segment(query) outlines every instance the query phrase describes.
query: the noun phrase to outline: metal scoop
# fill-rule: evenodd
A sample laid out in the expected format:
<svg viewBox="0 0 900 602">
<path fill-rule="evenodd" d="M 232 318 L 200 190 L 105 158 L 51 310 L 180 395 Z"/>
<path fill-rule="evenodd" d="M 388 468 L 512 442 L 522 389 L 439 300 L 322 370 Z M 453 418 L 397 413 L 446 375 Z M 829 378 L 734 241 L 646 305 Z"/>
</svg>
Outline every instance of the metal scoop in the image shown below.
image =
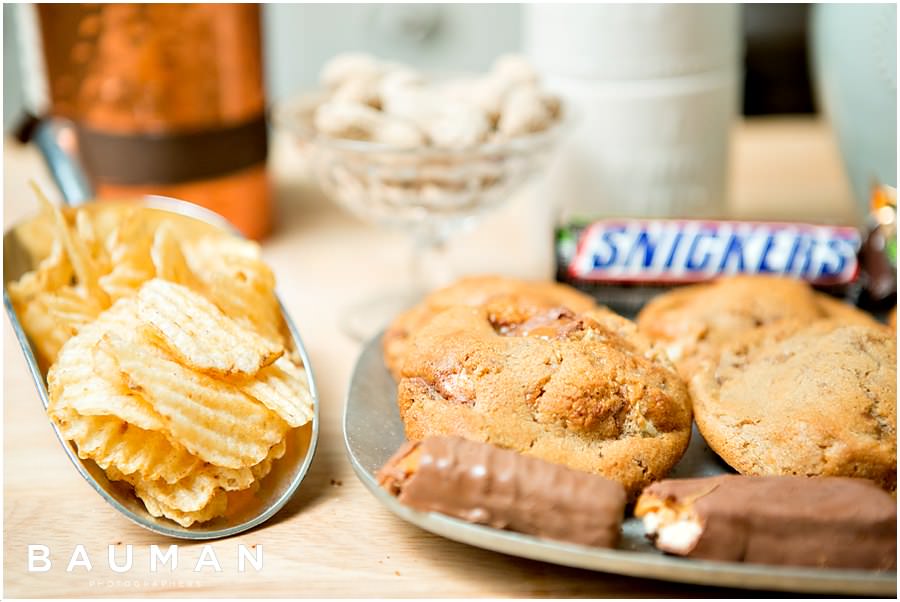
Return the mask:
<svg viewBox="0 0 900 602">
<path fill-rule="evenodd" d="M 185 528 L 167 519 L 154 517 L 147 512 L 142 502 L 122 483 L 109 481 L 101 468 L 92 461 L 79 458 L 75 446 L 63 438 L 55 424 L 48 419 L 65 451 L 79 472 L 97 493 L 113 507 L 136 524 L 160 534 L 183 539 L 203 540 L 227 537 L 247 530 L 268 520 L 285 505 L 297 489 L 306 474 L 314 456 L 319 430 L 319 401 L 308 355 L 293 322 L 280 302 L 282 316 L 290 334 L 292 345 L 302 359 L 314 407 L 311 422 L 289 432 L 286 454 L 274 463 L 271 473 L 261 481 L 259 490 L 253 496 L 248 496 L 235 508 L 230 508 L 226 516 Z M 4 305 L 45 409 L 49 403 L 46 375 L 38 364 L 36 352 L 23 329 L 6 290 L 8 284 L 36 266 L 22 238 L 23 222 L 7 230 L 3 237 L 4 258 L 3 263 Z M 76 163 L 59 147 L 54 129 L 59 126 L 50 123 L 41 125 L 34 138 L 67 202 L 93 211 L 99 204 L 86 202 L 92 195 Z M 193 204 L 165 197 L 149 196 L 130 204 L 169 212 L 238 234 L 228 222 L 216 214 Z"/>
</svg>

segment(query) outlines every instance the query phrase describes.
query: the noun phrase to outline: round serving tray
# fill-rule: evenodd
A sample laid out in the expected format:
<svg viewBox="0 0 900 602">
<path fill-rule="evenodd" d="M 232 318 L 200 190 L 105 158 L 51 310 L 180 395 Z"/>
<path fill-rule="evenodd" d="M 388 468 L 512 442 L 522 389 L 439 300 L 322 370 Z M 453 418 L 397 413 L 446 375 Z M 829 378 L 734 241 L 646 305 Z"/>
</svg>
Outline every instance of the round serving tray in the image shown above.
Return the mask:
<svg viewBox="0 0 900 602">
<path fill-rule="evenodd" d="M 579 568 L 639 577 L 712 586 L 811 593 L 869 596 L 896 596 L 896 573 L 772 566 L 691 560 L 667 555 L 658 551 L 646 540 L 640 520 L 629 518 L 624 521 L 621 541 L 617 549 L 600 549 L 559 542 L 473 524 L 436 513 L 418 512 L 403 505 L 379 487 L 374 475 L 405 440 L 403 427 L 396 404 L 396 385 L 383 364 L 380 335 L 366 344 L 354 369 L 343 418 L 344 441 L 351 464 L 359 478 L 377 500 L 402 519 L 428 531 L 455 541 L 511 555 Z M 672 477 L 708 476 L 730 471 L 707 446 L 695 428 L 688 451 L 672 473 Z"/>
</svg>

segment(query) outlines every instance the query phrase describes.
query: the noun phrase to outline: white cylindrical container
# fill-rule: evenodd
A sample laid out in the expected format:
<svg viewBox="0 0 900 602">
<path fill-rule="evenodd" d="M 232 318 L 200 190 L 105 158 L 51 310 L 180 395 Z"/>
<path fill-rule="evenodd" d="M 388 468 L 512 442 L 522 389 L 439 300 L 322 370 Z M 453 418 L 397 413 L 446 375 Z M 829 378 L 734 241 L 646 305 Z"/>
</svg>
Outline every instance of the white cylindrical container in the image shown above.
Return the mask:
<svg viewBox="0 0 900 602">
<path fill-rule="evenodd" d="M 561 95 L 574 110 L 576 124 L 568 143 L 563 146 L 544 183 L 562 210 L 561 220 L 588 219 L 605 216 L 720 217 L 725 214 L 730 130 L 739 108 L 740 88 L 739 49 L 739 7 L 730 5 L 528 5 L 525 17 L 526 52 L 539 70 L 549 89 Z"/>
<path fill-rule="evenodd" d="M 567 77 L 609 80 L 663 78 L 692 74 L 734 66 L 741 50 L 739 31 L 740 7 L 733 4 L 532 4 L 525 7 L 523 39 L 526 50 L 538 70 L 544 73 Z"/>
</svg>

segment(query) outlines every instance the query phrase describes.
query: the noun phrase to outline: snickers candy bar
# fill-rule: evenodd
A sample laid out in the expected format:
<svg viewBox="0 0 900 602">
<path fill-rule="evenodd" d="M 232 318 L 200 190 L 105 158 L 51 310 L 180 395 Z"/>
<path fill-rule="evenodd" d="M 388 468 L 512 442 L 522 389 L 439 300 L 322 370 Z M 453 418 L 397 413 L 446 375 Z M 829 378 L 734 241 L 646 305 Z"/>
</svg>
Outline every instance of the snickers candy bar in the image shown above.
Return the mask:
<svg viewBox="0 0 900 602">
<path fill-rule="evenodd" d="M 698 559 L 778 565 L 808 566 L 853 569 L 896 570 L 896 502 L 892 496 L 867 480 L 840 477 L 762 476 L 723 475 L 709 478 L 663 480 L 645 489 L 634 508 L 635 517 L 642 518 L 646 534 L 661 551 Z"/>
<path fill-rule="evenodd" d="M 557 230 L 556 245 L 557 279 L 598 295 L 604 303 L 626 312 L 635 310 L 652 295 L 671 285 L 709 281 L 725 275 L 748 274 L 769 274 L 796 278 L 828 291 L 844 293 L 857 277 L 859 269 L 857 254 L 861 245 L 861 235 L 857 228 L 807 224 L 731 221 L 645 219 L 605 219 L 586 224 L 570 225 Z"/>
<path fill-rule="evenodd" d="M 581 472 L 487 444 L 454 437 L 433 436 L 419 442 L 408 443 L 401 447 L 377 474 L 379 484 L 404 504 L 416 510 L 437 512 L 479 524 L 577 544 L 611 548 L 617 545 L 627 497 L 622 485 L 597 475 Z"/>
</svg>

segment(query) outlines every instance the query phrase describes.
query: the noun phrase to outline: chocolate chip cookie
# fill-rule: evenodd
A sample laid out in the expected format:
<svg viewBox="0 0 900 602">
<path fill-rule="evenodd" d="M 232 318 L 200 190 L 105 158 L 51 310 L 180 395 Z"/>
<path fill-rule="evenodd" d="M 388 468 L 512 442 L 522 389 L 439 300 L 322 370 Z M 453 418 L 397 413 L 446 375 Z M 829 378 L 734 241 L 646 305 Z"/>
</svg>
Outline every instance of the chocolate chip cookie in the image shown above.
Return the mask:
<svg viewBox="0 0 900 602">
<path fill-rule="evenodd" d="M 696 424 L 711 448 L 739 473 L 751 475 L 851 476 L 871 479 L 887 490 L 896 491 L 896 427 L 897 363 L 895 334 L 886 326 L 849 324 L 831 319 L 808 323 L 780 323 L 748 333 L 722 349 L 718 362 L 709 362 L 690 382 Z"/>
<path fill-rule="evenodd" d="M 633 497 L 650 482 L 663 477 L 680 459 L 688 443 L 692 426 L 688 389 L 662 351 L 654 348 L 630 321 L 607 310 L 591 310 L 579 313 L 567 309 L 512 306 L 496 301 L 477 307 L 454 306 L 436 315 L 410 339 L 399 382 L 398 403 L 408 439 L 420 440 L 430 435 L 454 435 L 488 443 L 619 481 Z"/>
<path fill-rule="evenodd" d="M 715 359 L 720 347 L 742 334 L 766 325 L 786 321 L 811 322 L 827 318 L 838 319 L 847 323 L 876 324 L 870 315 L 825 294 L 816 292 L 806 283 L 788 278 L 769 276 L 737 276 L 724 278 L 713 282 L 682 287 L 654 298 L 639 314 L 637 320 L 640 331 L 664 346 L 670 358 L 676 365 L 681 374 L 687 381 L 706 359 Z"/>
<path fill-rule="evenodd" d="M 431 293 L 419 304 L 398 316 L 388 328 L 383 337 L 383 348 L 386 365 L 395 378 L 399 379 L 400 372 L 407 350 L 409 337 L 426 324 L 437 314 L 449 307 L 457 305 L 468 306 L 480 306 L 491 300 L 504 299 L 507 305 L 520 307 L 523 312 L 538 308 L 548 309 L 562 307 L 578 312 L 594 308 L 596 304 L 593 298 L 569 286 L 546 281 L 532 281 L 494 276 L 476 276 L 464 278 L 449 286 Z"/>
</svg>

